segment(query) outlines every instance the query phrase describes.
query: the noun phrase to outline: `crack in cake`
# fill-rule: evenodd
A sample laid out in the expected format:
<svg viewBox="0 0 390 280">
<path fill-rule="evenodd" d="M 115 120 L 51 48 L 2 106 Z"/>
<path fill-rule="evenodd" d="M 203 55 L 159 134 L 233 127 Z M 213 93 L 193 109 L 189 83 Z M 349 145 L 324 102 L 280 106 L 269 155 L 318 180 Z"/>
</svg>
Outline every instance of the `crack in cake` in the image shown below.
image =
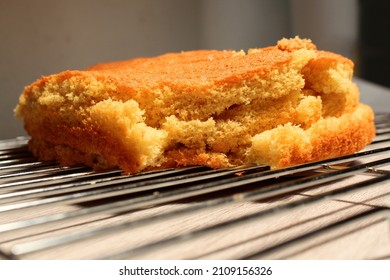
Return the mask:
<svg viewBox="0 0 390 280">
<path fill-rule="evenodd" d="M 374 116 L 371 108 L 359 102 L 359 90 L 352 80 L 354 63 L 341 55 L 318 50 L 310 40 L 297 37 L 290 39 L 282 39 L 275 46 L 245 51 L 230 51 L 202 50 L 167 54 L 156 57 L 98 64 L 81 71 L 67 71 L 43 77 L 26 87 L 14 112 L 24 121 L 25 129 L 31 137 L 29 148 L 39 160 L 55 160 L 64 165 L 83 164 L 99 169 L 118 167 L 129 173 L 158 168 L 198 165 L 220 168 L 252 163 L 269 165 L 274 169 L 354 153 L 365 147 L 375 137 Z"/>
</svg>

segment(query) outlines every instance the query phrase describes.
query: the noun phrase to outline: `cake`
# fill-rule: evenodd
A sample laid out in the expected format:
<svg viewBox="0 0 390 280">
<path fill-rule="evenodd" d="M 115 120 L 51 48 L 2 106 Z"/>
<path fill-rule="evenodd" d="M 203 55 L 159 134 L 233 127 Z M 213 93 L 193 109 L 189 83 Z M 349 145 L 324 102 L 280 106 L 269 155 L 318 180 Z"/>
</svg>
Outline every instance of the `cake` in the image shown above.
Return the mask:
<svg viewBox="0 0 390 280">
<path fill-rule="evenodd" d="M 198 165 L 221 168 L 247 164 L 263 164 L 278 168 L 350 154 L 359 151 L 372 141 L 375 135 L 374 114 L 370 107 L 359 102 L 359 90 L 352 80 L 354 64 L 351 60 L 335 53 L 318 50 L 311 40 L 296 38 L 282 39 L 274 46 L 250 49 L 246 52 L 226 50 L 202 50 L 170 53 L 155 57 L 135 59 L 97 64 L 84 70 L 65 71 L 41 78 L 24 88 L 15 111 L 16 115 L 23 120 L 25 129 L 30 136 L 29 147 L 34 156 L 43 161 L 55 160 L 64 165 L 84 164 L 95 169 L 120 168 L 127 173 L 136 173 L 141 171 L 162 168 Z"/>
</svg>

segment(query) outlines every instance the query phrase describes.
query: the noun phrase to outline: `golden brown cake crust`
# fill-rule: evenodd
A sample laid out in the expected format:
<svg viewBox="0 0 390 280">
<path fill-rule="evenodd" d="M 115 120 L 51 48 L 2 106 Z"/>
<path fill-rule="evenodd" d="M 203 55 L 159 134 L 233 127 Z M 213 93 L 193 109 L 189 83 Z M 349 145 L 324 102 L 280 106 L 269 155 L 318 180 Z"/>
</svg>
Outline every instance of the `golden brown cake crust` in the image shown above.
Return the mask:
<svg viewBox="0 0 390 280">
<path fill-rule="evenodd" d="M 128 172 L 137 172 L 147 169 L 193 165 L 204 165 L 218 168 L 253 162 L 270 165 L 275 168 L 356 152 L 372 141 L 375 134 L 372 109 L 359 103 L 359 92 L 352 80 L 353 64 L 349 59 L 333 53 L 317 50 L 313 42 L 296 37 L 292 39 L 281 39 L 277 45 L 261 49 L 251 49 L 247 52 L 202 50 L 167 54 L 152 58 L 142 58 L 94 65 L 83 71 L 66 71 L 42 78 L 26 87 L 19 100 L 15 113 L 23 119 L 26 130 L 32 138 L 29 144 L 34 155 L 43 160 L 56 160 L 63 164 L 85 164 L 97 169 L 119 167 Z"/>
</svg>

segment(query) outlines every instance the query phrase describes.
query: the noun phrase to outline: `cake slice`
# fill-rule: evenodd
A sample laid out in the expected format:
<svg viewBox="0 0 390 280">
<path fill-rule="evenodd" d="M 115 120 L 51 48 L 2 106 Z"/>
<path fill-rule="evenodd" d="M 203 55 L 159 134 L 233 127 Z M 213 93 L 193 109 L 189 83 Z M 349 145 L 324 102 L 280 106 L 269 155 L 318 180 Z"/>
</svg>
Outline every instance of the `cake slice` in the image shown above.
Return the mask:
<svg viewBox="0 0 390 280">
<path fill-rule="evenodd" d="M 26 87 L 15 110 L 17 116 L 22 119 L 26 130 L 31 137 L 29 147 L 34 155 L 41 160 L 55 160 L 64 165 L 83 164 L 99 169 L 119 167 L 129 174 L 151 169 L 195 165 L 202 165 L 219 168 L 251 163 L 264 164 L 277 168 L 349 154 L 358 151 L 371 142 L 375 135 L 372 109 L 359 102 L 359 90 L 351 80 L 353 73 L 353 64 L 349 59 L 333 53 L 317 50 L 311 40 L 296 38 L 282 39 L 275 46 L 245 51 L 230 51 L 202 50 L 167 54 L 156 57 L 98 64 L 82 71 L 67 71 L 43 77 Z"/>
</svg>

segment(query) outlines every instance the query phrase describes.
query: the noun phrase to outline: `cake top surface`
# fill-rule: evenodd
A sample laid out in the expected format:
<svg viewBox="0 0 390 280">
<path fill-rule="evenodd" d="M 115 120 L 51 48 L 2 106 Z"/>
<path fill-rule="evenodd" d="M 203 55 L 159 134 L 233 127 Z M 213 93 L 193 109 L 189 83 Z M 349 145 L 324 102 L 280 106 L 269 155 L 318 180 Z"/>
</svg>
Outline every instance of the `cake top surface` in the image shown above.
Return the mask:
<svg viewBox="0 0 390 280">
<path fill-rule="evenodd" d="M 293 56 L 293 52 L 301 49 L 316 50 L 316 46 L 308 39 L 301 39 L 297 37 L 291 39 L 281 39 L 276 46 L 248 50 L 248 52 L 227 50 L 220 51 L 214 50 L 205 50 L 189 51 L 178 53 L 170 53 L 155 57 L 147 58 L 139 58 L 123 61 L 119 61 L 97 64 L 86 69 L 91 74 L 99 76 L 109 77 L 121 83 L 130 86 L 151 87 L 156 86 L 167 85 L 171 87 L 180 85 L 185 86 L 206 86 L 211 83 L 215 84 L 222 83 L 227 83 L 245 79 L 249 76 L 254 75 L 265 76 L 270 72 L 289 62 Z M 327 52 L 317 52 L 321 56 L 347 64 L 352 64 L 349 60 L 338 55 Z"/>
<path fill-rule="evenodd" d="M 171 86 L 179 83 L 190 85 L 206 85 L 212 82 L 225 82 L 236 79 L 242 79 L 252 72 L 258 72 L 264 74 L 291 60 L 291 54 L 274 48 L 251 54 L 246 54 L 242 51 L 238 52 L 232 51 L 221 51 L 209 50 L 190 51 L 178 53 L 171 53 L 156 57 L 150 58 L 140 58 L 131 60 L 114 62 L 99 64 L 86 69 L 97 74 L 108 76 L 120 81 L 131 84 L 147 84 L 148 86 L 165 84 Z"/>
<path fill-rule="evenodd" d="M 266 77 L 275 70 L 287 65 L 298 51 L 303 49 L 310 50 L 316 54 L 315 59 L 324 65 L 334 62 L 345 64 L 353 68 L 353 62 L 341 55 L 318 50 L 311 40 L 296 37 L 291 39 L 281 39 L 277 45 L 264 48 L 249 49 L 247 53 L 243 51 L 223 50 L 199 50 L 165 54 L 160 56 L 102 63 L 91 66 L 82 71 L 76 70 L 63 72 L 40 79 L 33 85 L 41 86 L 51 77 L 66 79 L 71 76 L 78 75 L 89 76 L 111 82 L 128 90 L 160 88 L 167 86 L 172 89 L 179 88 L 183 93 L 187 90 L 198 90 L 212 86 L 230 84 L 249 79 L 254 76 L 260 77 Z"/>
</svg>

